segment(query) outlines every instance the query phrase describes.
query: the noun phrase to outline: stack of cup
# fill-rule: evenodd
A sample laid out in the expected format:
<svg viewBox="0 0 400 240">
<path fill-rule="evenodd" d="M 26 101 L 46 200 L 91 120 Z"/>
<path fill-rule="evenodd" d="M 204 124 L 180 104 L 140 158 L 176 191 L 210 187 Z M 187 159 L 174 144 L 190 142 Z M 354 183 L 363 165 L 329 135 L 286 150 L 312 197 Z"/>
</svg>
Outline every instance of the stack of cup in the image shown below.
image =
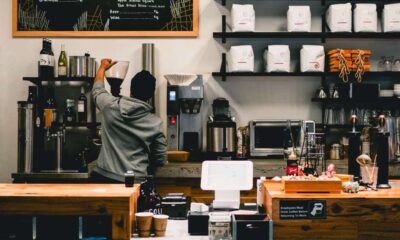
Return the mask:
<svg viewBox="0 0 400 240">
<path fill-rule="evenodd" d="M 166 229 L 169 217 L 166 215 L 154 215 L 153 218 L 153 222 L 155 234 L 156 237 L 164 237 L 166 233 Z"/>
<path fill-rule="evenodd" d="M 154 230 L 156 238 L 157 237 L 164 237 L 166 233 L 166 230 L 169 216 L 165 215 L 154 215 L 153 213 L 147 212 L 139 212 L 141 213 L 136 213 L 137 228 L 138 228 L 139 237 L 143 237 L 145 238 L 150 237 L 152 229 L 153 230 Z"/>
<path fill-rule="evenodd" d="M 154 213 L 146 212 L 139 212 L 141 213 L 136 213 L 136 218 L 139 235 L 139 237 L 150 237 L 152 224 L 153 214 Z"/>
</svg>

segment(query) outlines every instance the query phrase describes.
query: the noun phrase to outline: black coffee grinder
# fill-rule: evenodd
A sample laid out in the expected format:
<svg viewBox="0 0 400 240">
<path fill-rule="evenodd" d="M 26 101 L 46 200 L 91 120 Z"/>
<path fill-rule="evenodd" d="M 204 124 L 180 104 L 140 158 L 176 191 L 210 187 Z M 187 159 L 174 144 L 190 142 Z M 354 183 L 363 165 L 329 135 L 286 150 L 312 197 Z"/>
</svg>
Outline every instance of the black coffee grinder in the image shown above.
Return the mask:
<svg viewBox="0 0 400 240">
<path fill-rule="evenodd" d="M 207 125 L 207 155 L 209 159 L 227 160 L 231 160 L 236 157 L 237 141 L 236 128 L 236 124 L 233 118 L 230 113 L 229 101 L 224 98 L 218 98 L 213 101 L 212 107 L 213 109 L 213 116 L 210 116 Z"/>
<path fill-rule="evenodd" d="M 378 175 L 377 184 L 377 188 L 382 189 L 387 189 L 392 188 L 390 187 L 388 178 L 389 174 L 389 133 L 385 131 L 386 120 L 384 115 L 380 115 L 378 121 L 379 125 L 377 137 L 376 136 L 377 156 Z"/>
<path fill-rule="evenodd" d="M 360 166 L 357 162 L 356 160 L 360 154 L 360 150 L 361 142 L 360 140 L 361 134 L 360 132 L 356 131 L 357 117 L 356 115 L 352 115 L 350 121 L 350 125 L 352 126 L 352 130 L 348 133 L 349 143 L 348 164 L 348 174 L 350 174 L 356 177 L 360 177 Z"/>
<path fill-rule="evenodd" d="M 117 61 L 112 67 L 107 70 L 105 74 L 106 76 L 107 82 L 109 83 L 111 90 L 112 95 L 116 97 L 120 97 L 121 84 L 122 84 L 126 76 L 129 66 L 129 62 L 127 61 Z"/>
</svg>

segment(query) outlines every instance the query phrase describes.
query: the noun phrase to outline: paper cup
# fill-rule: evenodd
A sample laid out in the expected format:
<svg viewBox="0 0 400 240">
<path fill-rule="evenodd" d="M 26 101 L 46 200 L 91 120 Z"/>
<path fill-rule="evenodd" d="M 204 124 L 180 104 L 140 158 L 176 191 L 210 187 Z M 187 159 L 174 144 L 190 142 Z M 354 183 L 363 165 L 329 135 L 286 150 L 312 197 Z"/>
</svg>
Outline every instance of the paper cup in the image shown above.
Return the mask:
<svg viewBox="0 0 400 240">
<path fill-rule="evenodd" d="M 136 218 L 139 235 L 139 237 L 149 237 L 151 233 L 152 222 L 153 218 L 153 213 L 147 212 L 141 212 L 135 214 Z"/>
<path fill-rule="evenodd" d="M 155 236 L 160 237 L 164 237 L 166 233 L 166 230 L 169 216 L 167 215 L 154 215 L 153 218 L 155 234 Z"/>
</svg>

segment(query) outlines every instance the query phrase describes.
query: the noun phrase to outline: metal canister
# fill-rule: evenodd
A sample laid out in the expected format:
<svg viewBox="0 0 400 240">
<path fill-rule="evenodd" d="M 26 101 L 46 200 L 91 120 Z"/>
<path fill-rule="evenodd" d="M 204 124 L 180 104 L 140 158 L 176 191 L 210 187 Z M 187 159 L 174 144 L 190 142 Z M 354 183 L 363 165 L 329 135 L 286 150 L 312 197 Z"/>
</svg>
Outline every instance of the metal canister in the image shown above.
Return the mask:
<svg viewBox="0 0 400 240">
<path fill-rule="evenodd" d="M 78 62 L 77 58 L 79 57 L 75 56 L 70 56 L 69 59 L 69 76 L 72 77 L 76 77 L 77 75 L 77 60 Z"/>
<path fill-rule="evenodd" d="M 34 155 L 34 148 L 35 116 L 35 105 L 27 102 L 18 102 L 18 173 L 28 173 L 32 172 L 33 167 Z"/>
<path fill-rule="evenodd" d="M 93 58 L 90 57 L 86 59 L 87 63 L 87 71 L 86 76 L 90 78 L 95 77 L 97 68 L 96 60 L 97 59 Z"/>
<path fill-rule="evenodd" d="M 333 144 L 331 145 L 330 158 L 332 160 L 342 160 L 343 158 L 343 146 L 340 144 Z"/>
<path fill-rule="evenodd" d="M 154 44 L 152 43 L 146 43 L 142 44 L 142 64 L 143 70 L 147 70 L 148 71 L 152 74 L 154 74 L 155 69 L 154 60 Z"/>
<path fill-rule="evenodd" d="M 148 71 L 153 75 L 154 75 L 155 69 L 155 56 L 154 44 L 152 43 L 146 43 L 142 44 L 142 64 L 143 70 L 147 70 Z M 147 102 L 153 107 L 153 111 L 155 111 L 155 99 L 153 94 L 153 97 L 148 100 Z"/>
<path fill-rule="evenodd" d="M 70 77 L 83 77 L 87 74 L 85 73 L 86 69 L 85 56 L 70 56 Z"/>
</svg>

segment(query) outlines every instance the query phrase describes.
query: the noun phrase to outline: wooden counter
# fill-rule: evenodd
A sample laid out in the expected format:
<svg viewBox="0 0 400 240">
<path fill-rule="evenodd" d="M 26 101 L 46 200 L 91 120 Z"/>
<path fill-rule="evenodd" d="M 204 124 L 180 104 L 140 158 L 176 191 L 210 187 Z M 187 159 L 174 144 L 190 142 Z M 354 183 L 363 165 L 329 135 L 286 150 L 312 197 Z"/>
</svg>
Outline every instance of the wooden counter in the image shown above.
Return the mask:
<svg viewBox="0 0 400 240">
<path fill-rule="evenodd" d="M 375 191 L 361 192 L 354 194 L 345 193 L 335 194 L 286 194 L 283 190 L 283 184 L 269 181 L 265 181 L 263 185 L 264 206 L 274 222 L 273 229 L 274 239 L 381 239 L 400 239 L 400 186 L 398 182 L 393 184 L 392 189 Z M 296 217 L 301 216 L 297 214 L 297 210 L 289 210 L 291 214 L 287 214 L 288 203 L 298 200 L 300 203 L 309 202 L 314 206 L 312 201 L 320 201 L 325 202 L 325 211 L 326 216 L 319 219 L 294 219 L 289 219 L 296 214 Z"/>
<path fill-rule="evenodd" d="M 139 185 L 136 185 L 132 188 L 127 188 L 121 184 L 0 184 L 0 214 L 3 215 L 88 215 L 111 215 L 112 221 L 112 235 L 113 239 L 130 239 L 132 234 L 132 229 L 135 210 L 136 212 L 136 201 L 139 195 Z"/>
</svg>

